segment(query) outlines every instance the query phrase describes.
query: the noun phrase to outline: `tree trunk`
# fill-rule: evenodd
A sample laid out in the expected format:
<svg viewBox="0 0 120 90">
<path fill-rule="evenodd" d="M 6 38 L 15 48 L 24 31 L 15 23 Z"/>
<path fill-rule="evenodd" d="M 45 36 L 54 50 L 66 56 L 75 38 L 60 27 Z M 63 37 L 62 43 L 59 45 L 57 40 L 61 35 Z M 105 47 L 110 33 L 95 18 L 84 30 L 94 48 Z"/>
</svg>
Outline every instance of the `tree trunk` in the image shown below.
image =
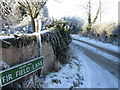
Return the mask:
<svg viewBox="0 0 120 90">
<path fill-rule="evenodd" d="M 87 32 L 89 33 L 91 30 L 92 21 L 91 20 L 91 0 L 89 0 L 88 5 L 89 10 L 88 13 L 88 23 Z"/>
<path fill-rule="evenodd" d="M 33 32 L 37 31 L 35 30 L 36 28 L 35 27 L 35 23 L 34 18 L 31 17 L 31 20 Z"/>
</svg>

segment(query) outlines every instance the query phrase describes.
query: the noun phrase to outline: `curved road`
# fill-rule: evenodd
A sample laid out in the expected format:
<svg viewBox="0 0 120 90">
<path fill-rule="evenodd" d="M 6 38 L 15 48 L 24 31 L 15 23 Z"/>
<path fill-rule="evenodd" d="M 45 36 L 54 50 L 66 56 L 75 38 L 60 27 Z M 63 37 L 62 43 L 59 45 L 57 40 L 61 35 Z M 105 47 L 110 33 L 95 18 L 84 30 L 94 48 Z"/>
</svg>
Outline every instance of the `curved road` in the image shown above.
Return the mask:
<svg viewBox="0 0 120 90">
<path fill-rule="evenodd" d="M 118 71 L 120 71 L 119 68 L 120 70 L 119 66 L 120 67 L 117 61 L 116 63 L 114 60 L 110 60 L 107 58 L 103 56 L 92 51 L 87 48 L 82 46 L 82 45 L 79 44 L 78 46 L 76 43 L 76 46 L 81 48 L 81 49 L 84 53 L 86 55 L 90 58 L 95 62 L 106 69 L 112 74 L 118 78 Z M 104 52 L 106 52 L 110 54 L 119 58 L 120 55 L 116 52 L 106 49 L 100 47 L 89 43 L 81 40 L 73 39 L 73 41 L 78 41 L 78 42 L 86 44 L 91 46 Z"/>
<path fill-rule="evenodd" d="M 97 87 L 101 87 L 105 88 L 105 87 L 109 88 L 113 88 L 118 87 L 118 63 L 108 59 L 108 58 L 105 57 L 97 53 L 92 51 L 93 50 L 88 49 L 88 47 L 82 46 L 87 43 L 82 44 L 80 43 L 84 43 L 77 40 L 73 40 L 72 45 L 73 46 L 76 48 L 74 51 L 79 54 L 77 55 L 76 56 L 80 62 L 83 62 L 83 70 L 84 78 L 88 77 L 90 78 L 86 79 L 88 83 L 86 87 L 91 88 Z"/>
</svg>

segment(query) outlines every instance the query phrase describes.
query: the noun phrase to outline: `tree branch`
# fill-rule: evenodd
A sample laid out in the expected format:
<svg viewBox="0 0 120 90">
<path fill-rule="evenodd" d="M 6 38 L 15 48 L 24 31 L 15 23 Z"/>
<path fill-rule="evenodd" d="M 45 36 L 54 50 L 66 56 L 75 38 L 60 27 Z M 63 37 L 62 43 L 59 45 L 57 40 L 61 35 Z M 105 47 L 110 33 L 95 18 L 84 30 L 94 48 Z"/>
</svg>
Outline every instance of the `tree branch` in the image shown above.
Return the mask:
<svg viewBox="0 0 120 90">
<path fill-rule="evenodd" d="M 101 4 L 99 2 L 99 7 L 95 17 L 93 21 L 93 25 L 95 23 L 98 17 L 100 10 Z"/>
</svg>

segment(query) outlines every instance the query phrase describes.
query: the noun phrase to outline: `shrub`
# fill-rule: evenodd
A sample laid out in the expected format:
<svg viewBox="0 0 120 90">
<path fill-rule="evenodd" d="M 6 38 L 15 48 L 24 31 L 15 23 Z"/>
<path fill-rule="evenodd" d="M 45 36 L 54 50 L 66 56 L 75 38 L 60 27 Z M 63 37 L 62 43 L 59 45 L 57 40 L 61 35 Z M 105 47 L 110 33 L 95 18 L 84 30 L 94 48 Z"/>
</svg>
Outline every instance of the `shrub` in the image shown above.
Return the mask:
<svg viewBox="0 0 120 90">
<path fill-rule="evenodd" d="M 82 20 L 78 17 L 67 17 L 69 18 L 65 17 L 63 19 L 67 21 L 67 25 L 68 24 L 70 28 L 69 33 L 74 34 L 76 34 L 80 32 L 81 30 L 82 32 L 82 27 L 84 23 L 83 24 L 83 20 Z"/>
<path fill-rule="evenodd" d="M 68 62 L 66 61 L 69 57 L 67 53 L 69 48 L 69 45 L 71 41 L 71 36 L 69 34 L 69 26 L 67 25 L 67 21 L 61 20 L 54 20 L 51 24 L 47 25 L 46 24 L 46 28 L 50 31 L 52 31 L 45 34 L 47 35 L 42 38 L 46 37 L 46 41 L 47 39 L 52 45 L 54 52 L 56 56 L 56 60 L 62 62 L 60 63 L 64 63 Z"/>
</svg>

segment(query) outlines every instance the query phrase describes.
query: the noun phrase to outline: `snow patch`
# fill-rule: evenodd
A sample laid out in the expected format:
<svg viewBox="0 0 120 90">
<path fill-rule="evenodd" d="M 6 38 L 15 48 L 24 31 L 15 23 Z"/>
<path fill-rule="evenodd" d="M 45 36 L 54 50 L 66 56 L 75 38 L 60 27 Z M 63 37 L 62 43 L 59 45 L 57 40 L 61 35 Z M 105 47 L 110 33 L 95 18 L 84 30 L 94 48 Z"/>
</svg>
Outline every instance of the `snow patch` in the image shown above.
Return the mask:
<svg viewBox="0 0 120 90">
<path fill-rule="evenodd" d="M 45 31 L 40 31 L 40 34 L 44 34 L 51 31 L 45 30 L 43 30 Z"/>
<path fill-rule="evenodd" d="M 72 58 L 69 62 L 68 64 L 64 65 L 63 66 L 60 71 L 52 73 L 46 76 L 43 83 L 42 88 L 73 88 L 76 87 L 77 89 L 82 82 L 80 74 L 80 65 L 79 61 L 74 58 L 75 59 Z"/>
<path fill-rule="evenodd" d="M 10 66 L 6 63 L 2 61 L 0 61 L 0 71 L 6 69 L 8 69 Z"/>
<path fill-rule="evenodd" d="M 72 38 L 79 40 L 80 40 L 91 43 L 92 44 L 103 48 L 111 50 L 115 52 L 119 52 L 118 47 L 118 46 L 106 43 L 101 42 L 93 39 L 91 39 L 87 37 L 83 37 L 79 35 L 72 35 L 71 34 Z"/>
<path fill-rule="evenodd" d="M 15 37 L 13 36 L 0 36 L 0 40 L 4 39 L 13 38 Z"/>
</svg>

